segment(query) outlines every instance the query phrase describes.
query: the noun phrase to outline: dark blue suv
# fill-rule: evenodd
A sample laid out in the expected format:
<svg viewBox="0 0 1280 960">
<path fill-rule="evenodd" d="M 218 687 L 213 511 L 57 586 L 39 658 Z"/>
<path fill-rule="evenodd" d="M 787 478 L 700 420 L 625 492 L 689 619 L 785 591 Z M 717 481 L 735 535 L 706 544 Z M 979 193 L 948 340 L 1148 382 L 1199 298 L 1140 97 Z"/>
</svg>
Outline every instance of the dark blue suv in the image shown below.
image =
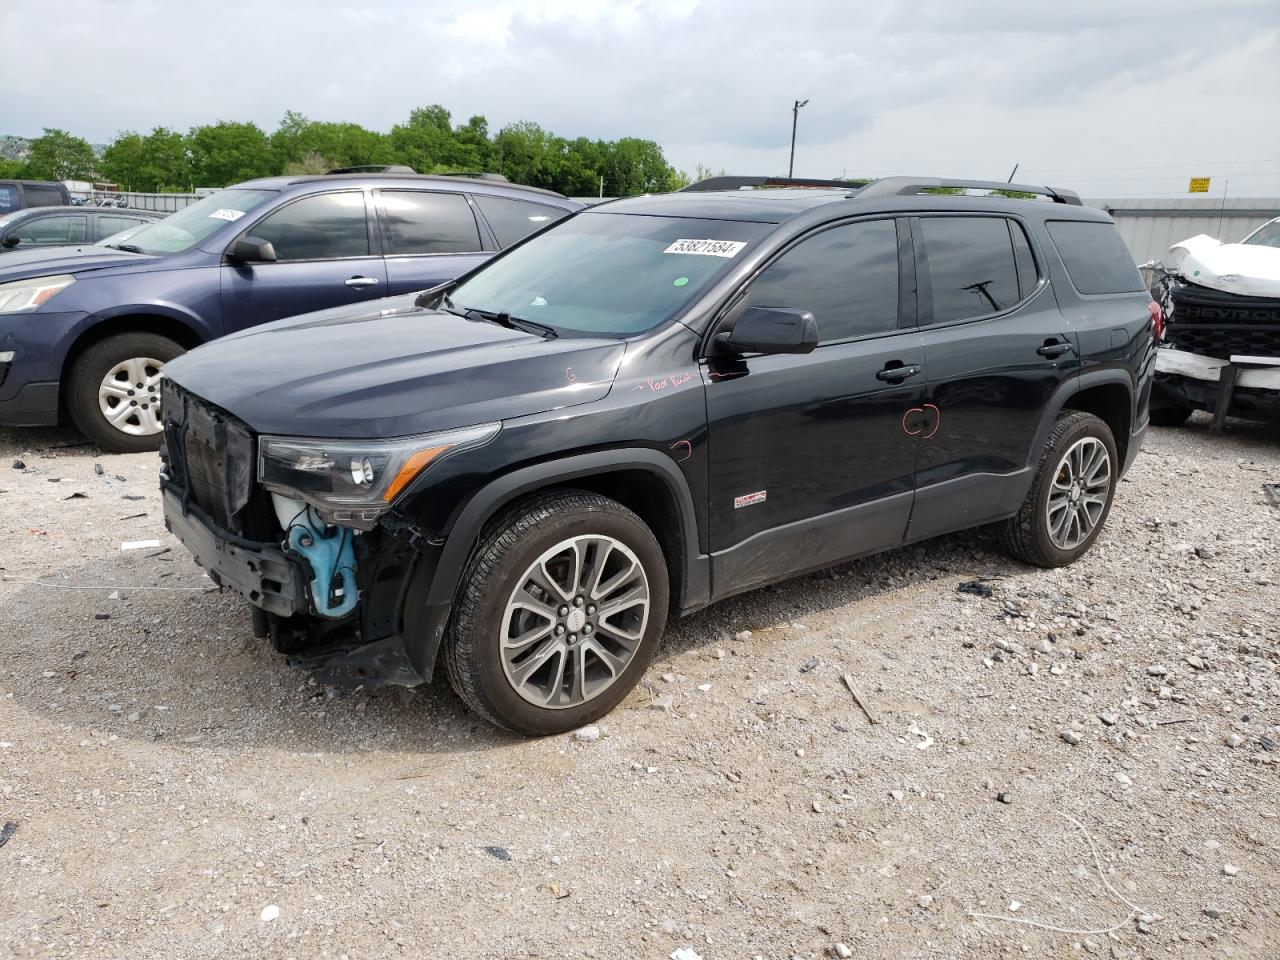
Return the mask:
<svg viewBox="0 0 1280 960">
<path fill-rule="evenodd" d="M 164 363 L 207 340 L 272 320 L 429 288 L 468 271 L 495 252 L 583 206 L 555 193 L 484 178 L 405 175 L 385 173 L 273 178 L 251 181 L 216 193 L 109 246 L 7 253 L 0 264 L 0 425 L 53 425 L 63 413 L 88 437 L 111 450 L 126 452 L 154 449 L 160 444 L 160 371 Z"/>
</svg>

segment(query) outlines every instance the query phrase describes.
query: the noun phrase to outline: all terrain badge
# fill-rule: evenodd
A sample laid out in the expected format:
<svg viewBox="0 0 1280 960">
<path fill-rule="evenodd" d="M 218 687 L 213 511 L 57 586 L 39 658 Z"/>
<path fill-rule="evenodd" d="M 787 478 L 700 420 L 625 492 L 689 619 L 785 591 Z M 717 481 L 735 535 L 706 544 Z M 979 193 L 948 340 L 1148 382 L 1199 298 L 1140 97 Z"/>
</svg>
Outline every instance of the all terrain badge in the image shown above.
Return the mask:
<svg viewBox="0 0 1280 960">
<path fill-rule="evenodd" d="M 759 491 L 735 497 L 734 502 L 734 509 L 737 509 L 765 502 L 766 500 L 767 490 Z"/>
</svg>

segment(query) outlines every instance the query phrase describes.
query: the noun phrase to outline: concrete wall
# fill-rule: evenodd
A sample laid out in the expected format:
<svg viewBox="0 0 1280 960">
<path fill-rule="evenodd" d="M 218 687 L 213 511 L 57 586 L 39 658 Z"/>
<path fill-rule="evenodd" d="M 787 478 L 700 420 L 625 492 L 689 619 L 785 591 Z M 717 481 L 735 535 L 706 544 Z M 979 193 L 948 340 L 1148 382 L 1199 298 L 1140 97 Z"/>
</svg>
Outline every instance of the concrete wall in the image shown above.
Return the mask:
<svg viewBox="0 0 1280 960">
<path fill-rule="evenodd" d="M 1198 199 L 1160 199 L 1086 200 L 1086 204 L 1106 210 L 1114 219 L 1125 241 L 1139 264 L 1152 259 L 1163 259 L 1170 245 L 1201 233 L 1229 242 L 1238 242 L 1263 223 L 1280 216 L 1280 198 Z"/>
</svg>

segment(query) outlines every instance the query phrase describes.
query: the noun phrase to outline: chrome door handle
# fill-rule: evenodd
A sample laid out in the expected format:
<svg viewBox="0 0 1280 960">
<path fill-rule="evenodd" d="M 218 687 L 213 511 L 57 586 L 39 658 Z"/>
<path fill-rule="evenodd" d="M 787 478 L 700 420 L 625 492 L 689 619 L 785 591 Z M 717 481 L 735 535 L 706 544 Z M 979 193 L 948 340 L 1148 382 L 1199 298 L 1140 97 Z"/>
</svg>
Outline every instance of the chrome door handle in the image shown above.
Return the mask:
<svg viewBox="0 0 1280 960">
<path fill-rule="evenodd" d="M 375 278 L 371 277 L 355 276 L 345 281 L 346 285 L 352 287 L 362 287 L 376 285 L 379 281 Z"/>
</svg>

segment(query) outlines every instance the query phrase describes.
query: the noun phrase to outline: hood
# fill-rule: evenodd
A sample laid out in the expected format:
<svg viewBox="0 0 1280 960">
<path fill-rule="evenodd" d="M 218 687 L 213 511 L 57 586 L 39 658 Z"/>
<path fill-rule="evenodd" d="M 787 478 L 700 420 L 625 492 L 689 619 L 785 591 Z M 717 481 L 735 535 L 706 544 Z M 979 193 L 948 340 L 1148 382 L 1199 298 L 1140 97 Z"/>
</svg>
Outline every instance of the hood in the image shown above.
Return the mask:
<svg viewBox="0 0 1280 960">
<path fill-rule="evenodd" d="M 598 400 L 608 394 L 626 346 L 619 341 L 594 339 L 553 339 L 415 306 L 413 294 L 355 306 L 326 310 L 259 326 L 212 342 L 168 363 L 165 373 L 180 386 L 243 420 L 259 433 L 353 439 L 408 436 L 542 412 Z"/>
<path fill-rule="evenodd" d="M 1225 243 L 1201 233 L 1170 248 L 1170 264 L 1173 270 L 1192 283 L 1241 296 L 1280 298 L 1280 248 L 1258 244 Z"/>
<path fill-rule="evenodd" d="M 0 255 L 0 283 L 48 275 L 77 274 L 109 268 L 153 262 L 159 258 L 92 245 L 23 250 L 19 248 Z"/>
</svg>

